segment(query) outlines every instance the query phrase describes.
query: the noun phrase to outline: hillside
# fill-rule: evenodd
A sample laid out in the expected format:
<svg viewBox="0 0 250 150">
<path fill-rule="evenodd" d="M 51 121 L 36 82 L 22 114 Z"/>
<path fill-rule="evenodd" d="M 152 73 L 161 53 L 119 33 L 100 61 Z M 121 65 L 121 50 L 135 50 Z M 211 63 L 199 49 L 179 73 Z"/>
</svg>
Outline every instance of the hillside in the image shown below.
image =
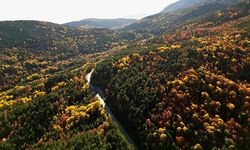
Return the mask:
<svg viewBox="0 0 250 150">
<path fill-rule="evenodd" d="M 123 18 L 113 19 L 102 19 L 92 18 L 88 18 L 90 19 L 85 19 L 78 21 L 76 21 L 63 24 L 65 25 L 74 27 L 91 28 L 102 28 L 117 29 L 135 22 L 136 21 L 138 20 L 134 19 L 127 19 Z"/>
<path fill-rule="evenodd" d="M 192 4 L 192 2 L 200 2 L 195 5 L 191 5 L 191 6 L 184 9 L 178 9 L 175 11 L 170 11 L 165 13 L 161 13 L 150 16 L 124 27 L 124 28 L 120 30 L 131 30 L 134 32 L 143 32 L 144 34 L 148 34 L 152 36 L 157 36 L 165 34 L 173 31 L 177 28 L 191 20 L 195 20 L 204 15 L 211 12 L 216 11 L 221 11 L 231 5 L 233 5 L 238 3 L 242 0 L 231 1 L 233 0 L 218 1 L 214 1 L 200 0 L 196 1 L 196 0 L 189 3 L 189 0 L 182 0 L 177 2 L 170 5 L 177 8 L 179 3 Z"/>
<path fill-rule="evenodd" d="M 117 30 L 101 28 L 79 28 L 39 21 L 8 21 L 0 22 L 0 150 L 19 149 L 50 149 L 71 150 L 75 149 L 126 150 L 164 150 L 168 149 L 215 150 L 239 149 L 246 150 L 250 149 L 250 24 L 250 4 L 248 0 L 235 5 L 230 2 L 239 2 L 231 0 L 213 1 L 170 12 L 150 16 Z"/>
<path fill-rule="evenodd" d="M 119 41 L 110 40 L 114 32 L 112 31 L 102 29 L 98 30 L 85 30 L 75 29 L 55 24 L 45 22 L 29 21 L 14 21 L 12 22 L 0 22 L 0 47 L 1 61 L 0 65 L 1 69 L 0 72 L 1 90 L 5 89 L 16 84 L 25 78 L 35 73 L 37 73 L 32 76 L 39 76 L 45 72 L 55 72 L 61 69 L 58 68 L 64 68 L 62 62 L 62 61 L 66 60 L 70 61 L 69 58 L 73 58 L 78 55 L 82 53 L 88 53 L 108 49 L 112 47 L 111 43 Z M 59 63 L 61 67 L 57 66 L 56 63 Z M 94 44 L 98 42 L 98 45 Z"/>
<path fill-rule="evenodd" d="M 171 4 L 162 10 L 161 13 L 173 12 L 174 11 L 187 8 L 191 7 L 196 4 L 201 2 L 203 0 L 180 0 L 176 2 L 172 4 Z"/>
<path fill-rule="evenodd" d="M 106 29 L 78 29 L 50 23 L 46 22 L 30 21 L 14 21 L 12 22 L 0 22 L 0 37 L 1 41 L 0 52 L 0 149 L 77 149 L 81 148 L 86 149 L 132 149 L 131 145 L 127 142 L 115 123 L 111 119 L 95 95 L 90 89 L 85 77 L 95 65 L 91 62 L 107 56 L 101 52 L 119 46 L 119 44 L 124 45 L 124 40 L 117 35 L 114 31 Z"/>
<path fill-rule="evenodd" d="M 16 85 L 15 87 L 0 93 L 0 149 L 125 149 L 132 149 L 132 148 L 123 137 L 117 127 L 112 121 L 97 98 L 95 96 L 88 88 L 88 84 L 84 78 L 86 75 L 94 65 L 80 62 L 81 67 L 76 68 L 69 71 L 64 71 L 53 75 L 49 73 L 34 80 L 24 82 L 20 85 Z"/>
<path fill-rule="evenodd" d="M 152 34 L 152 36 L 157 36 L 162 35 L 165 33 L 171 32 L 180 26 L 193 19 L 195 20 L 196 18 L 206 14 L 207 13 L 219 10 L 224 10 L 227 6 L 223 4 L 219 3 L 213 3 L 211 4 L 205 4 L 198 7 L 194 7 L 189 9 L 180 10 L 175 12 L 163 13 L 158 14 L 144 18 L 143 19 L 132 24 L 124 27 L 122 30 L 131 30 L 135 32 L 142 31 L 146 33 Z"/>
<path fill-rule="evenodd" d="M 62 51 L 66 51 L 70 53 L 91 53 L 100 51 L 104 51 L 118 45 L 112 45 L 115 44 L 119 44 L 121 39 L 118 34 L 111 30 L 105 29 L 79 29 L 62 25 L 55 24 L 47 22 L 31 21 L 6 21 L 4 22 L 0 22 L 0 48 L 9 48 L 14 47 L 31 48 L 37 50 L 46 50 L 50 49 L 52 53 L 53 52 Z"/>
<path fill-rule="evenodd" d="M 176 2 L 172 4 L 171 4 L 162 10 L 161 13 L 164 13 L 176 11 L 182 9 L 184 9 L 192 7 L 196 5 L 196 6 L 201 5 L 205 3 L 210 3 L 217 2 L 229 5 L 233 5 L 238 3 L 244 0 L 218 0 L 220 1 L 216 0 L 180 0 Z"/>
<path fill-rule="evenodd" d="M 69 62 L 71 67 L 76 63 L 75 60 L 79 61 L 83 61 L 82 59 L 78 60 L 76 58 L 82 55 L 106 51 L 114 47 L 125 45 L 130 41 L 142 38 L 140 35 L 135 35 L 134 33 L 118 32 L 107 29 L 82 29 L 55 24 L 47 22 L 31 21 L 6 21 L 0 23 L 0 91 L 7 89 L 12 86 L 23 80 L 30 75 L 35 74 L 34 76 L 39 76 L 45 72 L 57 72 L 66 68 L 65 62 Z"/>
<path fill-rule="evenodd" d="M 250 124 L 249 119 L 250 115 L 249 111 L 250 107 L 249 62 L 250 55 L 249 51 L 250 41 L 249 29 L 250 15 L 247 11 L 250 7 L 249 3 L 242 3 L 242 4 L 226 9 L 222 12 L 215 11 L 194 20 L 179 27 L 175 32 L 158 37 L 132 45 L 125 51 L 104 60 L 98 64 L 93 75 L 92 84 L 102 88 L 106 95 L 107 103 L 117 115 L 130 133 L 141 149 L 249 149 L 250 138 L 249 133 Z"/>
</svg>

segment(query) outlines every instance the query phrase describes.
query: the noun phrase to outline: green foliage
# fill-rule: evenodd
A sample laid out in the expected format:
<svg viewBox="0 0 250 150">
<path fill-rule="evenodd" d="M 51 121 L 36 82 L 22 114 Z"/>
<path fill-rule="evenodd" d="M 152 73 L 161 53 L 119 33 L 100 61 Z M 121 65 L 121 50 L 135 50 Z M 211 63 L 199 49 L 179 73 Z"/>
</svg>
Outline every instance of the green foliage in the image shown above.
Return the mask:
<svg viewBox="0 0 250 150">
<path fill-rule="evenodd" d="M 38 79 L 38 81 L 29 86 L 27 82 L 24 82 L 22 86 L 17 86 L 0 94 L 0 131 L 0 148 L 3 149 L 84 149 L 110 149 L 114 148 L 119 149 L 132 149 L 120 132 L 113 124 L 103 108 L 89 89 L 83 89 L 83 85 L 86 84 L 85 77 L 89 70 L 89 68 L 94 66 L 91 64 L 85 64 L 84 66 L 68 72 L 59 73 L 52 76 L 45 80 Z M 15 94 L 15 96 L 10 96 L 11 94 Z M 20 89 L 23 93 L 19 93 Z"/>
<path fill-rule="evenodd" d="M 249 46 L 248 27 L 249 15 L 245 13 L 250 4 L 245 4 L 244 8 L 241 4 L 220 12 L 214 12 L 201 18 L 198 23 L 191 22 L 187 23 L 179 28 L 173 33 L 137 43 L 137 53 L 130 47 L 125 51 L 129 53 L 118 54 L 104 60 L 97 65 L 93 75 L 92 84 L 103 88 L 108 104 L 133 137 L 141 149 L 215 149 L 220 148 L 227 149 L 231 148 L 242 149 L 249 149 L 249 103 L 249 78 L 248 74 L 249 62 Z M 230 18 L 229 14 L 238 14 Z"/>
<path fill-rule="evenodd" d="M 108 105 L 131 136 L 140 149 L 249 149 L 249 111 L 250 107 L 249 78 L 249 4 L 247 1 L 227 9 L 225 5 L 211 3 L 180 11 L 152 16 L 125 28 L 119 31 L 104 29 L 80 29 L 42 22 L 28 21 L 0 22 L 0 149 L 133 149 L 124 138 L 92 91 L 93 85 L 102 89 Z M 95 67 L 91 80 L 91 84 L 86 83 L 85 76 Z M 150 38 L 156 35 L 163 35 L 158 37 Z M 127 48 L 116 47 L 122 45 Z"/>
</svg>

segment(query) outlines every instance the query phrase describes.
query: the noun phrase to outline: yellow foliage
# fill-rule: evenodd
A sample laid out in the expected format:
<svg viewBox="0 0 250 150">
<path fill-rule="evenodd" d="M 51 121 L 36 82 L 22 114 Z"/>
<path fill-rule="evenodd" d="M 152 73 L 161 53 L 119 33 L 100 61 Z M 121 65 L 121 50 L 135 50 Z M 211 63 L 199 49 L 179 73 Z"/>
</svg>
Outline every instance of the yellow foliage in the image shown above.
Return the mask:
<svg viewBox="0 0 250 150">
<path fill-rule="evenodd" d="M 211 91 L 212 90 L 214 89 L 214 86 L 211 84 L 209 84 L 208 87 Z"/>
<path fill-rule="evenodd" d="M 8 139 L 4 138 L 3 137 L 2 142 L 6 142 L 7 140 Z"/>
<path fill-rule="evenodd" d="M 0 108 L 7 106 L 10 106 L 15 104 L 19 102 L 25 103 L 30 101 L 33 100 L 29 97 L 25 97 L 15 100 L 7 100 L 9 101 L 5 100 L 0 101 Z"/>
<path fill-rule="evenodd" d="M 76 110 L 76 106 L 70 106 L 65 109 L 66 112 L 70 112 L 74 110 Z"/>
<path fill-rule="evenodd" d="M 165 134 L 161 134 L 160 137 L 160 139 L 162 142 L 166 141 L 167 137 L 167 135 Z"/>
<path fill-rule="evenodd" d="M 193 150 L 202 150 L 202 146 L 200 144 L 196 144 L 193 148 L 195 149 Z"/>
<path fill-rule="evenodd" d="M 161 133 L 161 134 L 166 132 L 166 128 L 159 128 L 159 133 Z"/>
<path fill-rule="evenodd" d="M 28 102 L 32 100 L 30 97 L 24 97 L 19 100 L 22 101 L 24 103 Z"/>
<path fill-rule="evenodd" d="M 193 110 L 198 108 L 198 105 L 197 104 L 193 104 L 192 102 L 191 107 L 192 111 Z"/>
<path fill-rule="evenodd" d="M 57 85 L 51 88 L 52 93 L 53 92 L 56 91 L 60 88 L 66 85 L 67 84 L 63 81 L 58 83 L 57 84 Z"/>
<path fill-rule="evenodd" d="M 175 44 L 177 45 L 171 45 L 171 49 L 177 49 L 181 48 L 181 45 Z"/>
<path fill-rule="evenodd" d="M 164 46 L 160 46 L 162 47 L 158 47 L 157 49 L 162 52 L 166 51 L 170 49 L 170 47 Z"/>
<path fill-rule="evenodd" d="M 115 68 L 122 69 L 126 68 L 129 64 L 130 58 L 129 60 L 129 56 L 126 56 L 118 60 L 118 62 L 112 64 L 113 67 Z"/>
<path fill-rule="evenodd" d="M 54 129 L 59 131 L 63 129 L 58 125 L 53 125 L 53 127 Z"/>
<path fill-rule="evenodd" d="M 93 103 L 93 109 L 98 109 L 101 105 L 100 101 L 97 101 Z"/>
<path fill-rule="evenodd" d="M 35 74 L 31 74 L 31 75 L 25 78 L 28 80 L 33 80 L 33 79 L 41 76 L 37 73 L 33 73 Z"/>
<path fill-rule="evenodd" d="M 215 130 L 215 127 L 213 126 L 207 126 L 206 129 L 213 131 Z"/>
<path fill-rule="evenodd" d="M 67 84 L 63 81 L 61 82 L 59 82 L 58 85 L 60 87 L 65 86 Z"/>
<path fill-rule="evenodd" d="M 219 87 L 217 86 L 215 91 L 219 93 L 222 93 L 224 91 Z"/>
<path fill-rule="evenodd" d="M 230 103 L 228 103 L 227 106 L 230 110 L 234 110 L 235 106 L 234 104 Z"/>
<path fill-rule="evenodd" d="M 89 88 L 89 84 L 87 83 L 85 84 L 84 85 L 82 89 L 84 92 L 88 90 Z"/>
<path fill-rule="evenodd" d="M 183 127 L 184 134 L 185 133 L 189 130 L 188 129 L 185 125 L 185 127 Z"/>
<path fill-rule="evenodd" d="M 203 98 L 208 99 L 209 99 L 209 94 L 206 92 L 202 92 L 201 94 Z"/>
<path fill-rule="evenodd" d="M 87 107 L 85 106 L 80 106 L 79 109 L 80 111 L 84 111 L 84 113 L 87 109 Z"/>
<path fill-rule="evenodd" d="M 223 13 L 219 11 L 217 11 L 217 15 L 216 13 L 217 17 L 219 17 L 223 16 Z"/>
<path fill-rule="evenodd" d="M 102 104 L 94 99 L 92 100 L 95 100 L 95 101 L 91 103 L 86 106 L 73 105 L 68 107 L 65 109 L 66 115 L 67 116 L 66 119 L 66 128 L 68 128 L 68 129 L 72 126 L 73 122 L 77 122 L 81 120 L 85 120 L 90 118 L 90 115 L 87 113 L 91 113 L 97 110 L 101 113 L 104 109 L 100 107 L 101 105 Z"/>
<path fill-rule="evenodd" d="M 185 123 L 181 121 L 180 124 L 181 127 L 184 127 L 185 125 Z"/>
<path fill-rule="evenodd" d="M 38 87 L 43 88 L 45 87 L 45 84 L 43 83 L 39 83 Z"/>
<path fill-rule="evenodd" d="M 54 92 L 58 90 L 59 88 L 59 86 L 55 86 L 51 88 L 51 91 Z"/>
<path fill-rule="evenodd" d="M 209 114 L 207 113 L 203 116 L 205 119 L 209 119 Z"/>
<path fill-rule="evenodd" d="M 12 99 L 13 97 L 13 95 L 4 95 L 0 97 L 0 101 L 7 100 L 5 101 Z"/>
<path fill-rule="evenodd" d="M 193 120 L 194 119 L 198 119 L 198 113 L 197 115 L 196 113 L 192 115 Z"/>
<path fill-rule="evenodd" d="M 104 109 L 101 110 L 101 115 L 104 116 L 106 115 L 106 113 Z"/>
<path fill-rule="evenodd" d="M 139 53 L 135 53 L 132 55 L 132 59 L 135 61 L 143 61 L 143 57 L 138 54 Z"/>
<path fill-rule="evenodd" d="M 79 116 L 83 119 L 85 119 L 87 115 L 85 112 L 79 112 Z"/>
<path fill-rule="evenodd" d="M 241 38 L 241 36 L 242 35 L 238 34 L 236 35 L 235 36 L 236 40 L 237 39 Z"/>
<path fill-rule="evenodd" d="M 34 99 L 36 97 L 45 95 L 46 93 L 42 91 L 36 91 L 38 90 L 34 91 Z"/>
<path fill-rule="evenodd" d="M 105 128 L 108 128 L 109 127 L 109 123 L 106 121 L 104 121 L 103 124 Z"/>
<path fill-rule="evenodd" d="M 24 89 L 26 87 L 24 86 L 15 86 L 14 89 L 18 91 L 20 91 Z"/>
<path fill-rule="evenodd" d="M 179 133 L 181 132 L 182 128 L 181 127 L 177 127 L 176 131 Z"/>
</svg>

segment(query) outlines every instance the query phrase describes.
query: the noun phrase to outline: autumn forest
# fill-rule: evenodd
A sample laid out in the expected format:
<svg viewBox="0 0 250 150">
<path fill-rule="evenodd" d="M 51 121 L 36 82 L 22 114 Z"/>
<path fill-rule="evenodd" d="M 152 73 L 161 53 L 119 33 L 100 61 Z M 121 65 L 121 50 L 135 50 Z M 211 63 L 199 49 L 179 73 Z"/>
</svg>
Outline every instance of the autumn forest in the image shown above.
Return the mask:
<svg viewBox="0 0 250 150">
<path fill-rule="evenodd" d="M 207 150 L 234 149 L 245 150 L 250 149 L 250 13 L 250 2 L 246 0 L 233 0 L 216 1 L 200 0 L 202 1 L 189 7 L 161 13 L 147 17 L 118 29 L 98 28 L 87 28 L 36 21 L 0 21 L 0 149 L 6 150 L 13 149 L 98 149 L 131 150 L 136 149 L 157 150 L 180 149 Z"/>
</svg>

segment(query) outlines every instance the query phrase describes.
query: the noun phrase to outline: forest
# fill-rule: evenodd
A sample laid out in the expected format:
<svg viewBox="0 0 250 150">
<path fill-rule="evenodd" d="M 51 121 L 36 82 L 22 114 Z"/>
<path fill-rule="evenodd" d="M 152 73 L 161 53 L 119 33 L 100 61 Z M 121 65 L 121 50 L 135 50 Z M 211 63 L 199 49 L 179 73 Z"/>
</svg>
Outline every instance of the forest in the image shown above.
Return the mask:
<svg viewBox="0 0 250 150">
<path fill-rule="evenodd" d="M 248 0 L 237 0 L 238 4 L 234 1 L 227 0 L 223 1 L 212 1 L 172 12 L 161 13 L 144 18 L 120 29 L 92 28 L 88 29 L 38 21 L 0 21 L 0 149 L 6 150 L 11 149 L 86 149 L 131 150 L 135 149 L 150 150 L 182 149 L 205 150 L 250 149 L 250 44 L 250 4 Z M 133 143 L 129 141 L 127 137 L 107 110 L 108 107 L 131 138 Z M 103 106 L 97 95 L 98 94 L 104 99 L 106 106 Z M 93 70 L 90 82 L 85 77 Z"/>
<path fill-rule="evenodd" d="M 141 149 L 248 149 L 250 141 L 249 132 L 250 87 L 249 83 L 250 71 L 249 54 L 250 35 L 249 24 L 250 20 L 249 15 L 245 13 L 250 7 L 242 4 L 223 11 L 216 11 L 198 19 L 184 24 L 173 33 L 165 35 L 132 45 L 122 52 L 106 59 L 97 64 L 93 77 L 92 84 L 101 87 L 105 93 L 107 102 L 119 117 L 121 122 L 125 124 L 129 133 L 133 135 L 134 139 Z"/>
<path fill-rule="evenodd" d="M 80 149 L 130 149 L 130 146 L 107 115 L 103 107 L 93 93 L 89 89 L 84 76 L 89 72 L 93 64 L 86 63 L 82 66 L 69 72 L 64 72 L 48 77 L 47 80 L 41 78 L 21 85 L 17 85 L 12 89 L 0 93 L 0 130 L 0 136 L 1 140 L 0 149 Z"/>
</svg>

